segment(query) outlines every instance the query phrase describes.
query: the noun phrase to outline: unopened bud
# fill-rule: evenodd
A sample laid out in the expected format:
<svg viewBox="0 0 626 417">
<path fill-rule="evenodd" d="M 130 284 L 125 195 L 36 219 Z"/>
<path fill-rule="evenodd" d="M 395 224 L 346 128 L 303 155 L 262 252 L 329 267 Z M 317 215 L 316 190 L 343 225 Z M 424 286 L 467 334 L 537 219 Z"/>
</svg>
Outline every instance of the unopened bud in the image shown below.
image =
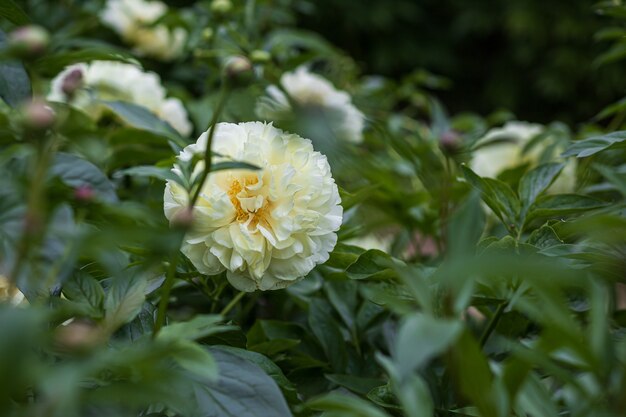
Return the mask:
<svg viewBox="0 0 626 417">
<path fill-rule="evenodd" d="M 249 59 L 243 56 L 232 56 L 227 58 L 224 65 L 224 75 L 226 82 L 233 86 L 246 86 L 253 80 L 254 74 L 253 67 Z"/>
<path fill-rule="evenodd" d="M 462 138 L 455 130 L 449 130 L 441 134 L 440 139 L 440 145 L 443 151 L 451 155 L 456 154 L 460 150 Z"/>
<path fill-rule="evenodd" d="M 9 34 L 9 38 L 8 43 L 11 54 L 20 59 L 33 59 L 42 56 L 46 50 L 50 40 L 48 32 L 42 27 L 35 25 L 29 25 L 27 26 L 19 27 Z"/>
<path fill-rule="evenodd" d="M 72 351 L 83 351 L 90 350 L 103 343 L 105 339 L 104 333 L 98 325 L 90 321 L 84 320 L 73 320 L 68 323 L 60 326 L 56 329 L 55 339 L 57 343 L 62 349 Z"/>
<path fill-rule="evenodd" d="M 43 100 L 36 98 L 22 106 L 22 112 L 24 124 L 27 128 L 37 131 L 43 131 L 52 127 L 55 122 L 55 114 L 51 107 Z"/>
<path fill-rule="evenodd" d="M 255 50 L 251 52 L 250 57 L 253 62 L 258 63 L 265 63 L 270 61 L 271 59 L 271 55 L 269 52 L 262 50 Z"/>
<path fill-rule="evenodd" d="M 171 226 L 177 229 L 188 230 L 192 228 L 194 218 L 193 209 L 189 208 L 190 207 L 185 207 L 174 215 L 171 221 Z"/>
<path fill-rule="evenodd" d="M 213 29 L 209 27 L 206 27 L 202 32 L 202 37 L 204 41 L 208 42 L 211 40 L 212 40 L 214 33 Z"/>
<path fill-rule="evenodd" d="M 74 189 L 74 197 L 77 201 L 86 203 L 91 201 L 95 198 L 95 193 L 92 187 L 88 185 L 81 185 Z"/>
<path fill-rule="evenodd" d="M 71 71 L 64 77 L 62 82 L 61 89 L 68 99 L 72 99 L 77 91 L 83 86 L 83 74 L 82 70 L 77 68 Z"/>
<path fill-rule="evenodd" d="M 223 16 L 227 14 L 232 10 L 233 6 L 231 1 L 229 0 L 213 0 L 210 7 L 211 12 L 219 16 Z"/>
</svg>

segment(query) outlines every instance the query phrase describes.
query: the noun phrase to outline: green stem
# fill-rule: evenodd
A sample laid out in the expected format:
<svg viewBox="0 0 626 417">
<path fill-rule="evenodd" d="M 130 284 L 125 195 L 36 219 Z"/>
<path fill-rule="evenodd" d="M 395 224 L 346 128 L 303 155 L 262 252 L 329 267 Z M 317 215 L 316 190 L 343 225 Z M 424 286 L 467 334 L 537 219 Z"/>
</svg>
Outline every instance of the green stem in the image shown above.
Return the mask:
<svg viewBox="0 0 626 417">
<path fill-rule="evenodd" d="M 165 282 L 163 286 L 161 297 L 159 303 L 156 322 L 154 326 L 153 337 L 157 337 L 156 336 L 165 323 L 166 314 L 169 302 L 170 294 L 172 288 L 175 280 L 176 269 L 177 265 L 178 255 L 177 252 L 172 258 L 172 260 L 166 273 L 166 278 Z"/>
<path fill-rule="evenodd" d="M 491 334 L 496 327 L 504 311 L 508 304 L 507 302 L 502 302 L 498 306 L 487 327 L 481 336 L 480 341 L 480 347 L 484 347 Z"/>
<path fill-rule="evenodd" d="M 216 128 L 217 123 L 225 105 L 228 97 L 229 89 L 224 82 L 222 86 L 219 100 L 211 121 L 210 123 L 209 132 L 204 157 L 205 167 L 197 187 L 189 203 L 189 206 L 192 210 L 195 205 L 204 186 L 204 184 L 211 170 L 212 164 L 212 143 Z"/>
<path fill-rule="evenodd" d="M 241 290 L 229 303 L 220 313 L 221 316 L 226 316 L 235 306 L 243 297 L 246 293 L 242 291 Z"/>
</svg>

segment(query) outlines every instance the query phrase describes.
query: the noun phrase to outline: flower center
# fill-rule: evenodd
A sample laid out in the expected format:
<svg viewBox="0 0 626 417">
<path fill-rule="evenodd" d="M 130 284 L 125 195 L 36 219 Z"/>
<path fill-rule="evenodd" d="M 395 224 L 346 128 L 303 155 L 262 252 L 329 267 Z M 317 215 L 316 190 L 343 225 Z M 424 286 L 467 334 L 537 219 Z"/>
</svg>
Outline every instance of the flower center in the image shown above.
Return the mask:
<svg viewBox="0 0 626 417">
<path fill-rule="evenodd" d="M 269 202 L 261 193 L 260 187 L 255 187 L 259 181 L 256 175 L 233 179 L 227 192 L 228 196 L 236 211 L 235 218 L 236 222 L 245 223 L 249 226 L 254 227 L 263 219 L 269 208 Z"/>
</svg>

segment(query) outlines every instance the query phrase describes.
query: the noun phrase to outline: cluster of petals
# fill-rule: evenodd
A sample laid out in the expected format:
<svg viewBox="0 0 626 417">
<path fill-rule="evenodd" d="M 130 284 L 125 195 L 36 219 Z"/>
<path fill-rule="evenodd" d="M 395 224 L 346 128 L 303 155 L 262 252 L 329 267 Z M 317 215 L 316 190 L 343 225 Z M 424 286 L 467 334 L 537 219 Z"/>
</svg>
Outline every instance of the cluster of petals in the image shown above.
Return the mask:
<svg viewBox="0 0 626 417">
<path fill-rule="evenodd" d="M 132 0 L 108 0 L 104 9 L 100 14 L 100 18 L 104 24 L 110 27 L 120 35 L 124 41 L 134 46 L 135 53 L 141 56 L 150 56 L 161 60 L 168 61 L 180 56 L 183 51 L 187 38 L 187 31 L 182 27 L 170 28 L 163 24 L 157 23 L 168 11 L 166 4 L 160 1 Z"/>
<path fill-rule="evenodd" d="M 256 110 L 259 117 L 269 120 L 278 121 L 290 118 L 295 110 L 293 104 L 304 110 L 314 108 L 323 110 L 325 115 L 329 118 L 329 124 L 335 136 L 339 139 L 354 143 L 360 143 L 363 139 L 363 131 L 365 120 L 363 113 L 355 107 L 348 93 L 338 90 L 327 80 L 319 75 L 313 73 L 305 66 L 301 66 L 294 71 L 284 73 L 279 81 L 282 89 L 274 85 L 269 86 L 266 91 L 266 96 L 262 97 L 257 104 Z"/>
<path fill-rule="evenodd" d="M 216 163 L 226 158 L 255 165 L 259 170 L 240 169 L 216 171 L 207 178 L 194 209 L 193 226 L 184 239 L 182 251 L 201 273 L 212 275 L 226 271 L 226 277 L 233 286 L 242 291 L 269 290 L 284 288 L 302 279 L 317 265 L 327 260 L 337 241 L 337 231 L 341 225 L 343 212 L 338 191 L 325 156 L 314 150 L 310 140 L 280 130 L 269 124 L 258 122 L 249 122 L 240 124 L 222 123 L 217 125 L 213 140 L 213 151 L 220 156 L 215 158 Z M 175 182 L 171 181 L 166 184 L 164 196 L 164 209 L 166 217 L 171 221 L 190 204 L 188 192 Z M 178 157 L 183 161 L 188 161 L 206 150 L 208 134 L 204 133 L 197 142 L 186 147 Z M 201 160 L 194 168 L 196 176 L 205 168 Z M 175 166 L 174 172 L 180 174 L 179 168 Z"/>
<path fill-rule="evenodd" d="M 546 159 L 546 150 L 548 151 L 547 160 L 563 162 L 558 156 L 563 150 L 563 146 L 553 146 L 549 136 L 543 138 L 535 144 L 529 143 L 545 131 L 542 125 L 519 121 L 512 121 L 506 123 L 503 127 L 491 129 L 486 135 L 477 142 L 478 147 L 472 156 L 471 167 L 477 174 L 483 177 L 495 178 L 506 170 L 515 168 L 521 165 L 528 164 L 531 168 Z M 575 188 L 576 174 L 576 160 L 567 160 L 564 169 L 548 191 L 554 193 L 563 193 L 570 192 Z"/>
<path fill-rule="evenodd" d="M 74 64 L 68 67 L 53 79 L 48 97 L 49 101 L 65 102 L 69 99 L 63 89 L 64 79 L 79 70 L 82 75 L 82 87 L 71 97 L 71 104 L 82 110 L 96 120 L 100 118 L 106 110 L 101 101 L 106 100 L 127 102 L 145 107 L 163 120 L 167 122 L 182 135 L 187 136 L 191 133 L 192 127 L 185 109 L 181 101 L 176 98 L 168 98 L 165 90 L 158 75 L 152 72 L 147 72 L 137 65 L 113 61 L 93 61 L 89 64 L 85 63 Z"/>
</svg>

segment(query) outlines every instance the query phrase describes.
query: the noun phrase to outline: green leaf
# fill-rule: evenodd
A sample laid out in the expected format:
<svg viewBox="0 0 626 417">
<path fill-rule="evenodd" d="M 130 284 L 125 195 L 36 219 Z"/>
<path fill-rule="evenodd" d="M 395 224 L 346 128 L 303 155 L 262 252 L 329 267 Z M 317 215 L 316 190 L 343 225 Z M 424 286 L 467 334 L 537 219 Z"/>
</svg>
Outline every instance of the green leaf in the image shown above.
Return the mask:
<svg viewBox="0 0 626 417">
<path fill-rule="evenodd" d="M 444 352 L 458 337 L 462 329 L 462 324 L 457 321 L 437 318 L 418 313 L 404 319 L 400 326 L 393 352 L 393 356 L 397 369 L 398 374 L 402 380 L 408 376 L 431 359 Z"/>
<path fill-rule="evenodd" d="M 357 397 L 335 393 L 331 393 L 323 396 L 312 399 L 306 403 L 307 408 L 315 410 L 325 411 L 324 416 L 327 417 L 390 417 L 387 413 L 370 403 Z"/>
<path fill-rule="evenodd" d="M 30 19 L 22 9 L 12 0 L 3 0 L 0 3 L 0 16 L 5 18 L 14 24 L 20 26 L 25 25 L 30 23 Z"/>
<path fill-rule="evenodd" d="M 620 132 L 615 132 L 605 135 L 588 138 L 580 141 L 574 142 L 568 147 L 562 155 L 563 157 L 574 156 L 581 158 L 587 157 L 603 151 L 610 148 L 626 146 L 626 131 L 618 131 Z"/>
<path fill-rule="evenodd" d="M 573 194 L 561 194 L 557 195 L 550 195 L 539 198 L 530 208 L 525 222 L 528 223 L 532 220 L 542 217 L 549 217 L 562 216 L 580 213 L 599 208 L 605 207 L 606 203 L 600 200 L 583 195 Z"/>
<path fill-rule="evenodd" d="M 237 161 L 223 161 L 211 165 L 211 172 L 214 172 L 222 170 L 242 169 L 247 170 L 260 170 L 261 168 L 255 165 L 249 163 Z"/>
<path fill-rule="evenodd" d="M 410 375 L 401 383 L 396 385 L 394 389 L 395 393 L 403 407 L 406 417 L 415 417 L 432 416 L 434 411 L 433 399 L 429 387 L 422 377 L 418 375 Z"/>
<path fill-rule="evenodd" d="M 73 278 L 65 282 L 63 286 L 63 292 L 67 298 L 73 301 L 87 305 L 92 316 L 96 317 L 101 315 L 102 313 L 104 298 L 104 291 L 98 281 L 85 272 L 79 271 Z"/>
<path fill-rule="evenodd" d="M 179 340 L 183 339 L 190 340 L 196 340 L 213 334 L 219 332 L 232 329 L 230 326 L 220 326 L 219 324 L 222 320 L 221 315 L 199 315 L 188 321 L 184 322 L 176 322 L 162 328 L 158 335 L 158 339 L 169 340 Z"/>
<path fill-rule="evenodd" d="M 546 164 L 543 164 L 531 170 L 522 177 L 519 184 L 518 191 L 522 205 L 521 217 L 524 217 L 528 208 L 533 204 L 539 195 L 549 187 L 561 171 L 564 165 L 560 163 L 550 163 Z"/>
<path fill-rule="evenodd" d="M 166 122 L 161 119 L 149 110 L 144 107 L 131 103 L 120 101 L 101 101 L 101 103 L 109 109 L 126 123 L 131 126 L 164 136 L 172 140 L 172 142 L 181 147 L 185 147 L 188 144 L 186 140 L 182 138 L 178 132 Z"/>
<path fill-rule="evenodd" d="M 164 181 L 172 181 L 181 185 L 183 185 L 184 180 L 174 173 L 171 168 L 165 168 L 153 166 L 139 166 L 121 170 L 116 172 L 114 176 L 117 177 L 121 177 L 127 175 L 131 176 L 155 178 Z"/>
<path fill-rule="evenodd" d="M 105 302 L 105 325 L 111 331 L 115 330 L 124 324 L 128 323 L 133 320 L 140 311 L 145 300 L 145 289 L 147 285 L 147 281 L 143 275 L 136 273 L 131 275 L 116 277 L 113 281 L 106 295 Z"/>
<path fill-rule="evenodd" d="M 349 266 L 346 270 L 346 273 L 349 278 L 356 280 L 360 280 L 369 278 L 374 279 L 383 280 L 391 278 L 395 276 L 395 272 L 392 268 L 399 265 L 399 261 L 394 261 L 394 259 L 384 252 L 376 249 L 372 249 L 366 251 L 359 256 L 356 261 Z"/>
<path fill-rule="evenodd" d="M 102 172 L 92 163 L 72 154 L 62 153 L 57 153 L 54 158 L 49 174 L 60 178 L 64 183 L 70 187 L 75 188 L 83 186 L 88 186 L 94 190 L 97 197 L 109 203 L 113 203 L 118 201 L 114 186 Z"/>
<path fill-rule="evenodd" d="M 203 417 L 288 417 L 292 415 L 282 394 L 274 380 L 255 364 L 237 355 L 220 348 L 210 348 L 209 350 L 217 364 L 219 377 L 214 381 L 207 379 L 199 379 L 194 383 L 192 392 L 195 398 L 197 410 L 195 415 Z"/>
<path fill-rule="evenodd" d="M 340 374 L 326 374 L 325 377 L 332 382 L 336 384 L 344 387 L 358 394 L 365 395 L 373 389 L 377 387 L 382 383 L 381 379 L 368 377 L 364 377 L 352 375 Z"/>
<path fill-rule="evenodd" d="M 117 48 L 107 44 L 102 44 L 97 46 L 79 45 L 75 45 L 81 49 L 65 52 L 61 52 L 44 56 L 33 63 L 34 68 L 40 73 L 51 76 L 56 75 L 68 66 L 78 63 L 86 63 L 97 60 L 108 61 L 119 61 L 129 63 L 137 63 L 133 56 L 127 51 L 121 48 Z"/>
<path fill-rule="evenodd" d="M 17 61 L 11 60 L 0 60 L 0 96 L 6 103 L 12 107 L 16 107 L 31 97 L 31 86 L 30 79 L 23 65 Z M 6 44 L 6 34 L 0 30 L 0 48 Z M 6 6 L 0 4 L 0 11 Z"/>
<path fill-rule="evenodd" d="M 486 217 L 480 205 L 480 200 L 475 192 L 459 208 L 452 216 L 448 228 L 448 237 L 447 241 L 449 247 L 448 252 L 450 257 L 466 256 L 475 253 L 476 245 L 482 235 L 485 224 Z"/>
<path fill-rule="evenodd" d="M 309 307 L 309 311 L 308 322 L 312 332 L 317 338 L 322 347 L 331 366 L 335 372 L 344 372 L 347 362 L 347 357 L 346 346 L 342 334 L 338 325 L 330 313 L 330 306 L 322 299 L 313 298 L 310 302 Z"/>
<path fill-rule="evenodd" d="M 182 339 L 172 341 L 174 346 L 172 349 L 172 357 L 177 364 L 188 371 L 201 377 L 211 381 L 217 380 L 218 374 L 218 367 L 212 355 L 207 349 L 196 343 L 189 340 Z"/>
<path fill-rule="evenodd" d="M 505 224 L 508 228 L 512 224 L 517 226 L 518 220 L 518 214 L 520 210 L 520 204 L 519 200 L 511 188 L 506 184 L 498 180 L 490 178 L 483 178 L 474 173 L 471 169 L 464 165 L 462 169 L 466 178 L 472 186 L 479 190 L 484 201 Z"/>
<path fill-rule="evenodd" d="M 279 366 L 265 356 L 259 353 L 233 347 L 229 346 L 212 346 L 211 350 L 219 350 L 236 355 L 258 366 L 276 382 L 289 402 L 297 402 L 297 391 L 294 384 L 288 380 Z"/>
</svg>

